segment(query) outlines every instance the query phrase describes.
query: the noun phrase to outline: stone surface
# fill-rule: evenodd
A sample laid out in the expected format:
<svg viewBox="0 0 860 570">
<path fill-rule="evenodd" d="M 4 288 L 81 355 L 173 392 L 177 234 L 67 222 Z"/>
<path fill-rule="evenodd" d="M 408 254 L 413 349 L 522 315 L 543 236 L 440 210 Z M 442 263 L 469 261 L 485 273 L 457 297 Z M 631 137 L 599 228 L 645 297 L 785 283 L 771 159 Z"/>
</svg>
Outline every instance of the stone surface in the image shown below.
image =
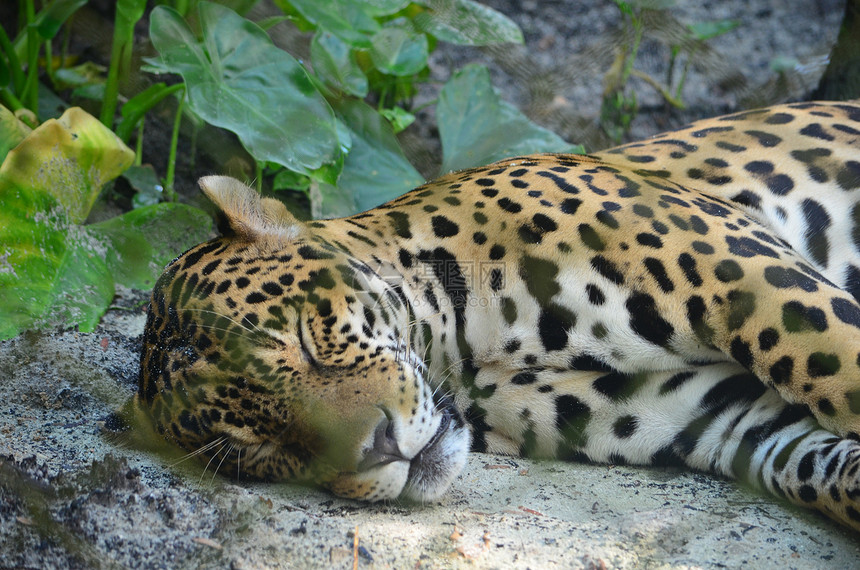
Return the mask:
<svg viewBox="0 0 860 570">
<path fill-rule="evenodd" d="M 801 511 L 727 481 L 696 473 L 627 467 L 538 462 L 476 453 L 448 495 L 432 505 L 368 505 L 337 499 L 317 489 L 229 481 L 214 473 L 218 466 L 188 461 L 178 464 L 125 446 L 121 437 L 103 435 L 99 424 L 135 390 L 145 295 L 122 290 L 116 303 L 127 310 L 110 311 L 95 333 L 58 332 L 28 333 L 0 344 L 0 568 L 352 568 L 461 568 L 849 568 L 860 560 L 859 536 L 814 513 Z M 598 108 L 602 76 L 618 20 L 618 9 L 610 1 L 531 1 L 495 0 L 490 4 L 517 20 L 526 34 L 527 51 L 495 56 L 494 79 L 506 99 L 522 105 L 535 119 L 580 143 L 570 111 L 592 117 Z M 684 93 L 690 112 L 653 114 L 660 101 L 641 84 L 635 85 L 645 112 L 634 121 L 634 136 L 646 136 L 704 115 L 730 111 L 743 96 L 772 94 L 768 63 L 776 56 L 797 57 L 813 75 L 799 78 L 813 84 L 841 20 L 842 0 L 683 3 L 673 14 L 690 22 L 726 18 L 741 19 L 746 27 L 713 42 L 720 58 L 739 71 L 746 84 L 761 90 L 722 88 L 692 75 Z M 492 61 L 487 51 L 442 48 L 434 56 L 433 73 L 443 80 L 449 69 L 474 60 Z M 657 75 L 666 67 L 659 44 L 645 43 L 642 66 Z"/>
</svg>

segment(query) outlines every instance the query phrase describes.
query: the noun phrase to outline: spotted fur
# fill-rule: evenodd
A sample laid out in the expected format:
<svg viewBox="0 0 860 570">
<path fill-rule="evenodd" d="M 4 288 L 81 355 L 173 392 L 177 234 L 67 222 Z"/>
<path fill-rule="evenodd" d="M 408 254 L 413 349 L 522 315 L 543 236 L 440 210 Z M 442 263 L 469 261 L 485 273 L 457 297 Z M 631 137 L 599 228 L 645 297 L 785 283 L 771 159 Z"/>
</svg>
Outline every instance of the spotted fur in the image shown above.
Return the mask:
<svg viewBox="0 0 860 570">
<path fill-rule="evenodd" d="M 464 464 L 467 449 L 540 457 L 651 465 L 677 464 L 738 479 L 860 529 L 860 199 L 860 106 L 846 103 L 813 103 L 779 106 L 702 121 L 675 132 L 590 155 L 543 155 L 519 157 L 442 177 L 371 211 L 341 219 L 299 223 L 282 206 L 227 178 L 203 178 L 201 187 L 225 213 L 232 232 L 187 251 L 168 267 L 153 292 L 144 340 L 140 389 L 130 407 L 146 414 L 161 435 L 243 477 L 312 481 L 346 497 L 377 500 L 402 496 L 428 501 L 442 494 Z"/>
</svg>

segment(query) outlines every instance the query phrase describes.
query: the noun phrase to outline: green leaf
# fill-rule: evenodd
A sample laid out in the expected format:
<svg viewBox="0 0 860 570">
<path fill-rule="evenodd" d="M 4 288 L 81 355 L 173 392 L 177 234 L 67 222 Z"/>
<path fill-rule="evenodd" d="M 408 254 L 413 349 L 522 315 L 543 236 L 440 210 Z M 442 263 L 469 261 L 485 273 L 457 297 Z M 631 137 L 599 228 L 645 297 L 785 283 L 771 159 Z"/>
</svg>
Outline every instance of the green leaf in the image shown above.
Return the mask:
<svg viewBox="0 0 860 570">
<path fill-rule="evenodd" d="M 322 30 L 332 33 L 351 45 L 363 47 L 370 47 L 370 37 L 381 28 L 376 18 L 396 13 L 407 5 L 409 0 L 290 0 L 276 0 L 276 4 L 287 12 L 291 6 L 304 18 Z"/>
<path fill-rule="evenodd" d="M 418 73 L 427 65 L 428 55 L 428 46 L 427 37 L 423 34 L 418 34 L 399 27 L 386 27 L 375 34 L 371 42 L 370 55 L 375 67 L 384 73 L 397 76 L 410 76 Z"/>
<path fill-rule="evenodd" d="M 695 39 L 704 41 L 724 34 L 734 29 L 740 25 L 740 20 L 720 20 L 718 21 L 698 22 L 688 26 Z"/>
<path fill-rule="evenodd" d="M 342 216 L 371 208 L 398 196 L 423 182 L 423 178 L 406 159 L 387 120 L 362 101 L 344 100 L 336 106 L 336 110 L 352 134 L 352 147 L 344 162 L 343 169 L 337 181 L 337 187 L 320 183 L 316 190 L 311 189 L 312 209 L 315 217 L 327 217 Z"/>
<path fill-rule="evenodd" d="M 335 162 L 323 165 L 322 167 L 307 173 L 310 178 L 317 181 L 329 184 L 335 184 L 343 168 L 345 159 L 352 146 L 352 136 L 349 129 L 341 120 L 337 119 L 336 122 L 338 137 L 341 143 L 341 152 Z"/>
<path fill-rule="evenodd" d="M 212 227 L 211 218 L 201 210 L 179 203 L 161 203 L 142 207 L 106 221 L 87 226 L 88 231 L 110 245 L 105 254 L 105 262 L 116 282 L 128 287 L 140 289 L 151 288 L 166 264 L 191 245 L 204 241 L 211 236 Z"/>
<path fill-rule="evenodd" d="M 140 19 L 142 18 L 146 8 L 147 0 L 117 0 L 116 5 L 115 25 L 121 28 L 120 32 L 123 37 L 132 37 L 128 34 L 133 33 L 133 28 Z"/>
<path fill-rule="evenodd" d="M 324 82 L 340 91 L 362 98 L 368 94 L 368 83 L 367 78 L 355 60 L 351 47 L 336 36 L 327 32 L 318 32 L 314 37 L 311 43 L 311 61 L 315 72 Z"/>
<path fill-rule="evenodd" d="M 391 124 L 392 128 L 395 133 L 398 133 L 404 130 L 413 123 L 416 119 L 415 115 L 407 111 L 400 107 L 393 107 L 391 108 L 383 109 L 379 111 L 381 115 L 387 119 Z"/>
<path fill-rule="evenodd" d="M 114 282 L 103 259 L 105 244 L 93 239 L 82 226 L 66 225 L 64 221 L 54 219 L 50 225 L 34 225 L 31 235 L 39 240 L 27 246 L 39 245 L 39 252 L 28 251 L 28 259 L 19 265 L 20 256 L 5 256 L 0 250 L 0 259 L 6 257 L 7 267 L 12 273 L 0 274 L 0 339 L 10 338 L 27 329 L 76 325 L 86 332 L 93 330 L 115 293 Z M 32 255 L 45 255 L 46 259 L 35 261 Z"/>
<path fill-rule="evenodd" d="M 54 74 L 54 84 L 58 90 L 62 90 L 70 88 L 74 88 L 88 85 L 104 83 L 106 68 L 93 62 L 85 62 L 77 66 L 60 68 Z"/>
<path fill-rule="evenodd" d="M 37 128 L 8 153 L 0 169 L 0 277 L 0 339 L 12 337 L 27 328 L 57 324 L 78 325 L 84 330 L 93 328 L 113 295 L 114 284 L 104 258 L 106 245 L 76 224 L 86 217 L 102 185 L 114 178 L 133 161 L 133 152 L 95 118 L 77 108 L 71 108 L 58 120 L 48 120 Z"/>
<path fill-rule="evenodd" d="M 274 177 L 272 185 L 273 190 L 278 191 L 285 190 L 289 190 L 305 192 L 309 189 L 311 181 L 309 177 L 286 169 L 280 169 Z"/>
<path fill-rule="evenodd" d="M 86 4 L 88 0 L 55 0 L 39 12 L 34 23 L 37 27 L 39 34 L 42 38 L 49 39 L 54 38 L 65 21 L 75 12 L 81 7 Z"/>
<path fill-rule="evenodd" d="M 12 82 L 12 74 L 9 65 L 4 57 L 0 57 L 0 85 L 7 86 Z"/>
<path fill-rule="evenodd" d="M 142 207 L 159 203 L 164 198 L 164 189 L 154 169 L 151 165 L 142 165 L 140 166 L 131 166 L 124 172 L 122 176 L 131 186 L 135 191 L 132 201 L 133 208 L 137 209 Z"/>
<path fill-rule="evenodd" d="M 468 65 L 456 74 L 442 89 L 436 111 L 444 155 L 442 173 L 485 164 L 508 157 L 541 152 L 583 152 L 581 146 L 569 144 L 552 132 L 533 123 L 514 107 L 501 99 L 492 87 L 486 67 L 479 65 Z"/>
<path fill-rule="evenodd" d="M 45 120 L 51 118 L 59 118 L 68 108 L 68 104 L 57 96 L 56 94 L 43 83 L 39 81 L 38 86 L 38 107 L 37 114 L 40 119 Z"/>
<path fill-rule="evenodd" d="M 8 152 L 22 141 L 32 130 L 24 123 L 18 119 L 12 111 L 1 105 L 0 106 L 0 164 L 4 160 Z"/>
<path fill-rule="evenodd" d="M 162 6 L 155 7 L 151 15 L 151 38 L 162 59 L 163 68 L 183 76 L 187 87 L 187 103 L 194 112 L 209 123 L 233 131 L 256 160 L 275 162 L 297 172 L 307 172 L 336 161 L 341 152 L 333 113 L 300 64 L 287 53 L 273 45 L 266 33 L 253 23 L 222 6 L 207 2 L 199 2 L 199 22 L 204 38 L 197 39 L 175 10 Z"/>
<path fill-rule="evenodd" d="M 10 199 L 17 204 L 19 195 L 22 203 L 32 201 L 39 204 L 56 204 L 63 209 L 63 216 L 73 223 L 81 223 L 86 219 L 103 185 L 117 176 L 133 162 L 134 154 L 110 130 L 92 122 L 93 117 L 77 107 L 68 109 L 59 119 L 51 119 L 43 123 L 7 155 L 0 169 L 0 202 L 7 204 Z M 0 210 L 0 222 L 6 212 Z M 29 214 L 34 210 L 24 210 Z"/>
<path fill-rule="evenodd" d="M 418 4 L 425 6 L 428 10 L 415 15 L 413 21 L 418 29 L 441 40 L 455 44 L 475 46 L 508 43 L 523 43 L 522 32 L 514 22 L 502 14 L 482 4 L 468 0 L 417 0 Z"/>
<path fill-rule="evenodd" d="M 104 84 L 92 84 L 79 87 L 72 90 L 72 97 L 86 99 L 97 101 L 103 101 L 105 96 L 106 89 Z"/>
<path fill-rule="evenodd" d="M 89 208 L 86 204 L 99 189 L 93 185 L 105 183 L 121 172 L 133 160 L 133 153 L 96 119 L 74 107 L 57 120 L 46 121 L 10 152 L 0 168 L 0 258 L 0 339 L 9 338 L 28 328 L 77 325 L 85 332 L 93 329 L 114 295 L 115 282 L 136 288 L 150 287 L 165 264 L 183 250 L 208 237 L 212 220 L 202 211 L 180 204 L 159 204 L 138 209 L 113 219 L 87 226 L 78 225 Z"/>
<path fill-rule="evenodd" d="M 620 11 L 624 14 L 629 15 L 633 15 L 633 11 L 632 7 L 628 3 L 623 0 L 614 0 Z"/>
<path fill-rule="evenodd" d="M 156 83 L 127 101 L 123 106 L 121 110 L 122 119 L 116 129 L 116 134 L 125 142 L 127 142 L 139 122 L 145 114 L 166 97 L 184 88 L 183 84 L 177 84 L 169 86 L 163 83 Z"/>
<path fill-rule="evenodd" d="M 173 73 L 172 68 L 164 63 L 161 57 L 142 57 L 143 64 L 140 66 L 141 71 L 154 74 L 168 74 Z"/>
</svg>

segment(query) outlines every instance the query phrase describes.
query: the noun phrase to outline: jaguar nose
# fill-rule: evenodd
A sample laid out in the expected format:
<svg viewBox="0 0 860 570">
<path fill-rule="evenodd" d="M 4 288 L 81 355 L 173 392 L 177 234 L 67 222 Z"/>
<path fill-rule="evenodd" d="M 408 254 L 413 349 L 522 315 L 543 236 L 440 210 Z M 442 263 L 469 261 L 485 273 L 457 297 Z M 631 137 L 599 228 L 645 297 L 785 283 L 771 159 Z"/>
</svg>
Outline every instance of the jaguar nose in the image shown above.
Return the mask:
<svg viewBox="0 0 860 570">
<path fill-rule="evenodd" d="M 379 423 L 374 432 L 372 447 L 366 452 L 363 458 L 358 465 L 358 471 L 364 471 L 391 463 L 397 461 L 409 461 L 401 452 L 397 443 L 394 432 L 394 425 L 387 415 Z"/>
</svg>

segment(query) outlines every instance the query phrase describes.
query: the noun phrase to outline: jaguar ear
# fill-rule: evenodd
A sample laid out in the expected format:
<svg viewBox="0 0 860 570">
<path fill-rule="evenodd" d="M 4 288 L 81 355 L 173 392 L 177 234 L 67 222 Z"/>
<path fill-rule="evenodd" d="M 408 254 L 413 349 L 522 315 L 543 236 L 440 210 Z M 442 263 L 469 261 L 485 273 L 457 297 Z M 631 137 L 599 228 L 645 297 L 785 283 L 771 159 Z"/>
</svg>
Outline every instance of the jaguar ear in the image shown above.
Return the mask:
<svg viewBox="0 0 860 570">
<path fill-rule="evenodd" d="M 219 207 L 226 217 L 231 228 L 239 238 L 249 241 L 274 240 L 282 243 L 294 241 L 301 232 L 301 223 L 293 217 L 282 203 L 275 199 L 263 198 L 255 191 L 236 179 L 226 176 L 206 176 L 199 179 L 199 184 L 204 193 Z"/>
</svg>

